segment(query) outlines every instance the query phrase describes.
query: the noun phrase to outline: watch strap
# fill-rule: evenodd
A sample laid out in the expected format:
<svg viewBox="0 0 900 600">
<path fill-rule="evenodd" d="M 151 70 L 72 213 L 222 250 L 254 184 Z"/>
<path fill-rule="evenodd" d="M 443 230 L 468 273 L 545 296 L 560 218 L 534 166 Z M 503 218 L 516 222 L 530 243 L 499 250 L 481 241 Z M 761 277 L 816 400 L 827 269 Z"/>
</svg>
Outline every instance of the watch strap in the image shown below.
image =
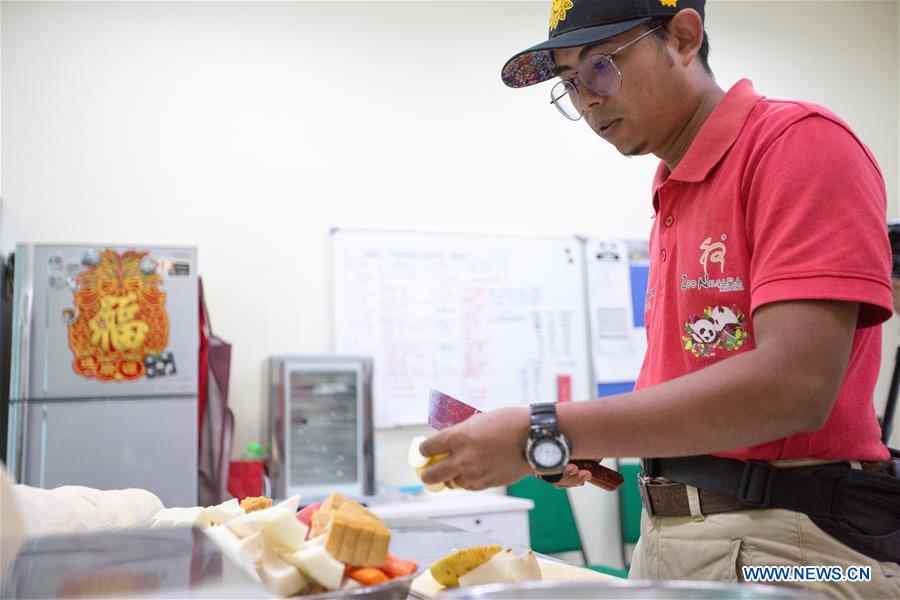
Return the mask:
<svg viewBox="0 0 900 600">
<path fill-rule="evenodd" d="M 556 411 L 555 403 L 537 403 L 531 405 L 531 428 L 543 428 L 548 427 L 558 429 L 558 425 Z"/>
</svg>

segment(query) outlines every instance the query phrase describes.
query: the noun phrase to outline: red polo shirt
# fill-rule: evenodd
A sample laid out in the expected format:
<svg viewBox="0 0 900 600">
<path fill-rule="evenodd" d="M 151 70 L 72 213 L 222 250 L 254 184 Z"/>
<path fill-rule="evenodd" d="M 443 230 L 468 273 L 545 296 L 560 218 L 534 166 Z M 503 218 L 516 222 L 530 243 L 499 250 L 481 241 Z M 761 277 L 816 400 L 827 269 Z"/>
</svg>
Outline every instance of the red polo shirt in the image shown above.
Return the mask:
<svg viewBox="0 0 900 600">
<path fill-rule="evenodd" d="M 773 442 L 716 454 L 725 457 L 766 460 L 809 458 L 871 461 L 888 459 L 873 405 L 873 392 L 880 365 L 881 323 L 891 317 L 891 256 L 886 230 L 886 195 L 882 175 L 872 154 L 837 116 L 815 104 L 767 99 L 755 93 L 750 81 L 742 80 L 729 90 L 703 126 L 673 173 L 661 162 L 653 186 L 655 217 L 650 243 L 651 263 L 645 310 L 648 347 L 636 388 L 662 383 L 754 348 L 753 312 L 766 303 L 795 300 L 820 299 L 860 302 L 859 319 L 845 378 L 826 425 L 816 432 L 801 433 Z"/>
</svg>

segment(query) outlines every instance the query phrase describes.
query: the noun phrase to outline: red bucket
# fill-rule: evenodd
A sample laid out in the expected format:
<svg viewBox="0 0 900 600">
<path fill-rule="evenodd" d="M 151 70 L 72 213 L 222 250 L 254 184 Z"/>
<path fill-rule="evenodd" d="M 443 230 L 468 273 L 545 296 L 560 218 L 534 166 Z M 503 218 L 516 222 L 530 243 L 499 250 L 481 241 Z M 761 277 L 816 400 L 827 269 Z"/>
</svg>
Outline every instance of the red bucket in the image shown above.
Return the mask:
<svg viewBox="0 0 900 600">
<path fill-rule="evenodd" d="M 264 461 L 239 460 L 241 461 L 231 461 L 230 465 L 227 489 L 230 494 L 239 500 L 249 496 L 256 497 L 264 495 Z"/>
</svg>

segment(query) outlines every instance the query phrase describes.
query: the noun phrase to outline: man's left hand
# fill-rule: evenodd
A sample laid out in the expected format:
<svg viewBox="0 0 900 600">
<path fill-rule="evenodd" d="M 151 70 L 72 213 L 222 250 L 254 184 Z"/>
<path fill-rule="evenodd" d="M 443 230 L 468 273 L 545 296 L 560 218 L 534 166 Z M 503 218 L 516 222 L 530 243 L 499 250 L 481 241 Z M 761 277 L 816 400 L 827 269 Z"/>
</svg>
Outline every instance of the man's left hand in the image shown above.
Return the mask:
<svg viewBox="0 0 900 600">
<path fill-rule="evenodd" d="M 530 424 L 530 412 L 528 408 L 506 408 L 474 415 L 461 423 L 433 435 L 420 444 L 420 452 L 425 456 L 432 456 L 447 452 L 449 456 L 422 471 L 421 478 L 426 483 L 448 482 L 454 487 L 477 490 L 514 483 L 533 471 L 524 456 L 524 448 Z"/>
</svg>

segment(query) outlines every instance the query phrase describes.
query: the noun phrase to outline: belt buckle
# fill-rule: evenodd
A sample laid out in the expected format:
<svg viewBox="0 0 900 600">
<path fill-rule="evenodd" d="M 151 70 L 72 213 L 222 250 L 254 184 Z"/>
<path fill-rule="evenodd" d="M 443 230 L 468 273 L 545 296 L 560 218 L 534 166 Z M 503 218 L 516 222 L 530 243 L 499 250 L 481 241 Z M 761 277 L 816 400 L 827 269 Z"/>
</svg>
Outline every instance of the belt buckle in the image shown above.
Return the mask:
<svg viewBox="0 0 900 600">
<path fill-rule="evenodd" d="M 638 483 L 639 493 L 643 507 L 649 517 L 655 516 L 647 487 L 651 479 L 651 478 L 643 474 L 638 474 Z"/>
</svg>

